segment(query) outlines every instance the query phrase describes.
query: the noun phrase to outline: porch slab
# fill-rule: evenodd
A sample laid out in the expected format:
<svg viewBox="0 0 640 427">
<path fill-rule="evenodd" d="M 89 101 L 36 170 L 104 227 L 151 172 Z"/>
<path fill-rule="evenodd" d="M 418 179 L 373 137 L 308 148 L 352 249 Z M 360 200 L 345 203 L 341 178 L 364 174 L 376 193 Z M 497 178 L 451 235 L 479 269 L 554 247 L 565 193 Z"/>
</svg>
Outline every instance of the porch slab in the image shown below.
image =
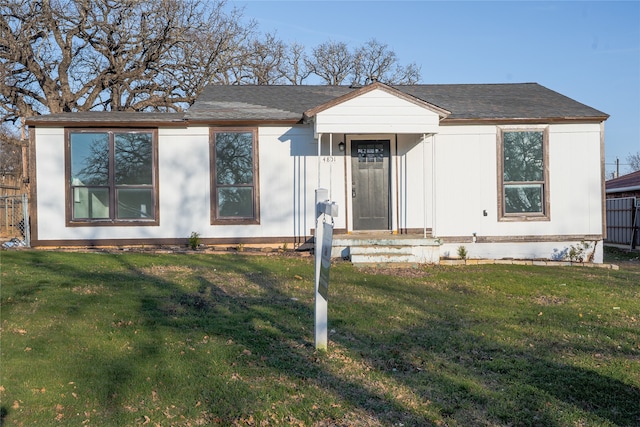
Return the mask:
<svg viewBox="0 0 640 427">
<path fill-rule="evenodd" d="M 372 233 L 359 233 L 334 235 L 332 251 L 332 257 L 351 260 L 353 264 L 389 264 L 393 263 L 412 264 L 438 264 L 440 257 L 440 246 L 441 242 L 437 239 L 417 234 L 404 234 L 396 235 L 385 232 L 374 232 Z"/>
</svg>

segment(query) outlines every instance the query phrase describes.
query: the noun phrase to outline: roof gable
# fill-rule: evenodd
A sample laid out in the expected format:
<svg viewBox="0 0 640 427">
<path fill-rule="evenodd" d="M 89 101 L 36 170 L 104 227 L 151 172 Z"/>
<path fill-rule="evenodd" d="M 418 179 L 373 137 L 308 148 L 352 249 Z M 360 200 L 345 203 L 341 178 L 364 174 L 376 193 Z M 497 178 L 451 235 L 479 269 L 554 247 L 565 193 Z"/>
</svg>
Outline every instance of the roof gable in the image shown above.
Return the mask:
<svg viewBox="0 0 640 427">
<path fill-rule="evenodd" d="M 438 107 L 430 103 L 394 88 L 379 82 L 378 82 L 356 89 L 339 97 L 317 106 L 308 110 L 303 113 L 304 118 L 308 119 L 315 116 L 320 113 L 325 111 L 338 105 L 362 96 L 375 90 L 379 90 L 433 112 L 444 118 L 452 113 L 448 110 Z"/>
<path fill-rule="evenodd" d="M 315 135 L 326 133 L 360 133 L 431 134 L 439 132 L 439 123 L 449 112 L 433 105 L 382 84 L 373 84 L 364 88 L 359 89 L 305 112 L 304 119 L 313 124 Z"/>
</svg>

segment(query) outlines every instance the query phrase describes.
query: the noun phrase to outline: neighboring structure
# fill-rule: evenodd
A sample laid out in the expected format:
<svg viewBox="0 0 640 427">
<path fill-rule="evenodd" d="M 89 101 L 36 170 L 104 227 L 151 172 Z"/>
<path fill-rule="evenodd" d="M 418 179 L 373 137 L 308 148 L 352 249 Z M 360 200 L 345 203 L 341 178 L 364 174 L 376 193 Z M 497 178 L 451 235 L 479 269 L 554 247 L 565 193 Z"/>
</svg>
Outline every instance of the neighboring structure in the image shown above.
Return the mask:
<svg viewBox="0 0 640 427">
<path fill-rule="evenodd" d="M 640 170 L 611 179 L 606 181 L 606 198 L 640 197 Z"/>
<path fill-rule="evenodd" d="M 640 171 L 637 171 L 606 181 L 607 234 L 606 243 L 629 246 L 633 248 L 640 246 Z"/>
<path fill-rule="evenodd" d="M 31 142 L 33 246 L 167 244 L 185 244 L 191 232 L 198 232 L 204 244 L 303 243 L 312 236 L 315 226 L 314 189 L 329 188 L 331 199 L 340 204 L 339 216 L 335 221 L 335 234 L 362 235 L 384 240 L 395 234 L 435 242 L 436 253 L 421 260 L 436 263 L 440 257 L 455 256 L 459 247 L 464 245 L 470 258 L 561 259 L 572 245 L 589 242 L 591 260 L 601 263 L 604 228 L 604 125 L 607 115 L 537 84 L 498 84 L 390 86 L 375 82 L 366 87 L 326 86 L 209 86 L 187 113 L 141 113 L 107 112 L 59 114 L 29 118 Z"/>
</svg>

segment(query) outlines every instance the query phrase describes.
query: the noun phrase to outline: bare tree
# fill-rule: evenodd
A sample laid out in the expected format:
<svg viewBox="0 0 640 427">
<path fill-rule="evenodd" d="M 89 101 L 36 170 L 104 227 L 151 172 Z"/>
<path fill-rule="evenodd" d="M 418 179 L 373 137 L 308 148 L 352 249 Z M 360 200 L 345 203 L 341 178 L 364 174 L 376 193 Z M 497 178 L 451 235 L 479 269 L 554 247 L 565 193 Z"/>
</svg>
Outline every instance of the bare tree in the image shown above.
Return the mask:
<svg viewBox="0 0 640 427">
<path fill-rule="evenodd" d="M 636 171 L 640 171 L 640 151 L 634 154 L 629 154 L 626 159 L 629 166 L 631 170 L 631 172 Z"/>
<path fill-rule="evenodd" d="M 389 84 L 414 84 L 420 81 L 420 68 L 414 63 L 404 66 L 400 65 L 396 53 L 385 44 L 372 39 L 351 52 L 345 43 L 329 41 L 317 46 L 310 57 L 305 62 L 310 71 L 321 78 L 328 85 L 339 85 L 347 82 L 360 85 L 367 85 L 377 80 Z"/>
<path fill-rule="evenodd" d="M 285 56 L 281 65 L 281 69 L 283 76 L 288 82 L 289 84 L 296 85 L 302 85 L 306 79 L 310 76 L 312 72 L 307 65 L 308 59 L 305 53 L 305 49 L 303 45 L 294 42 L 288 46 L 287 45 Z"/>
<path fill-rule="evenodd" d="M 236 82 L 240 84 L 272 85 L 286 82 L 282 69 L 282 65 L 285 59 L 286 49 L 285 43 L 278 39 L 275 34 L 266 34 L 259 38 L 255 38 L 246 46 L 246 52 L 243 56 L 244 60 L 239 65 L 238 73 L 236 76 Z"/>
<path fill-rule="evenodd" d="M 313 49 L 311 57 L 305 61 L 306 65 L 312 73 L 320 77 L 327 85 L 339 85 L 344 83 L 353 72 L 354 62 L 354 58 L 347 45 L 343 42 L 328 41 L 319 45 Z"/>
<path fill-rule="evenodd" d="M 10 130 L 0 126 L 0 177 L 9 176 L 17 177 L 21 175 L 22 170 L 21 142 L 19 138 L 11 133 Z"/>
<path fill-rule="evenodd" d="M 241 12 L 236 9 L 227 14 L 224 0 L 150 0 L 143 2 L 136 0 L 9 0 L 0 5 L 0 114 L 3 121 L 15 121 L 22 116 L 32 116 L 40 113 L 97 110 L 179 110 L 191 104 L 207 83 L 226 83 L 227 70 L 237 61 L 238 46 L 246 42 L 254 27 L 253 22 L 244 27 L 241 23 Z"/>
<path fill-rule="evenodd" d="M 257 35 L 255 22 L 243 23 L 241 10 L 228 8 L 226 0 L 1 0 L 0 5 L 0 122 L 16 122 L 19 118 L 48 113 L 97 110 L 152 111 L 180 111 L 193 103 L 207 84 L 301 84 L 313 74 L 329 85 L 352 83 L 367 84 L 376 79 L 390 84 L 417 83 L 421 77 L 416 64 L 401 67 L 394 52 L 385 44 L 372 40 L 352 52 L 345 43 L 330 41 L 320 44 L 308 56 L 303 46 L 296 44 L 286 45 L 273 34 Z"/>
<path fill-rule="evenodd" d="M 381 81 L 388 84 L 412 84 L 417 83 L 420 79 L 420 71 L 418 66 L 414 63 L 406 67 L 399 65 L 397 56 L 394 51 L 389 48 L 387 44 L 379 42 L 375 39 L 371 39 L 362 46 L 356 49 L 353 55 L 354 61 L 354 83 L 367 85 L 375 81 Z"/>
<path fill-rule="evenodd" d="M 354 82 L 361 84 L 368 84 L 375 81 L 382 81 L 391 68 L 397 61 L 395 53 L 389 50 L 386 44 L 382 44 L 373 39 L 371 39 L 362 46 L 356 49 L 354 55 Z"/>
<path fill-rule="evenodd" d="M 406 85 L 418 84 L 421 80 L 421 68 L 414 62 L 406 66 L 397 65 L 393 73 L 388 78 L 385 82 L 389 84 Z"/>
</svg>

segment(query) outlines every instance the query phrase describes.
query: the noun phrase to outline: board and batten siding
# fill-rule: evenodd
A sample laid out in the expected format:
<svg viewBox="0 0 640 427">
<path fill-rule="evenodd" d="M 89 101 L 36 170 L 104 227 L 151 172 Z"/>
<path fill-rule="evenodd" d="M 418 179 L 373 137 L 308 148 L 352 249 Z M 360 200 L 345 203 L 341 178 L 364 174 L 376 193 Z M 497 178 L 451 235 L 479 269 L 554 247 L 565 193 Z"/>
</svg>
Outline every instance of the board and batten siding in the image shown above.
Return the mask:
<svg viewBox="0 0 640 427">
<path fill-rule="evenodd" d="M 35 129 L 37 146 L 35 152 L 36 169 L 34 173 L 37 185 L 37 199 L 35 205 L 35 209 L 37 213 L 37 222 L 31 226 L 37 228 L 37 236 L 41 239 L 60 239 L 69 234 L 65 227 L 65 162 L 64 153 L 65 133 L 63 128 L 51 128 L 39 127 Z"/>
<path fill-rule="evenodd" d="M 314 190 L 317 184 L 318 157 L 312 129 L 308 126 L 283 127 L 264 127 L 259 129 L 259 154 L 260 225 L 210 225 L 210 182 L 209 127 L 204 126 L 185 128 L 159 128 L 158 133 L 158 168 L 159 226 L 107 226 L 67 227 L 65 220 L 65 189 L 64 128 L 36 128 L 36 157 L 38 241 L 45 244 L 47 240 L 56 241 L 140 240 L 152 243 L 154 239 L 187 239 L 192 232 L 198 232 L 203 239 L 210 238 L 271 238 L 308 236 L 314 225 Z M 337 165 L 331 165 L 334 172 L 344 175 Z M 326 170 L 325 176 L 329 178 L 329 164 L 320 166 Z M 344 188 L 343 182 L 338 182 L 334 188 Z"/>
<path fill-rule="evenodd" d="M 417 134 L 437 132 L 439 125 L 439 116 L 435 112 L 381 90 L 373 90 L 357 97 L 346 101 L 322 111 L 315 116 L 315 134 L 330 133 L 368 133 Z"/>
<path fill-rule="evenodd" d="M 573 235 L 587 235 L 602 234 L 602 224 L 600 162 L 600 128 L 598 124 L 588 125 L 561 124 L 549 126 L 549 153 L 548 157 L 549 179 L 547 191 L 550 199 L 550 221 L 498 221 L 497 203 L 498 191 L 498 170 L 495 126 L 441 127 L 442 132 L 436 136 L 435 189 L 436 219 L 435 230 L 441 236 L 469 236 L 473 233 L 490 236 Z"/>
<path fill-rule="evenodd" d="M 434 136 L 427 136 L 423 143 L 423 135 L 398 135 L 398 143 L 396 157 L 392 159 L 394 171 L 392 176 L 395 186 L 397 178 L 398 221 L 398 227 L 402 230 L 422 230 L 425 226 L 429 229 L 433 227 L 433 146 Z M 426 207 L 426 216 L 423 212 Z"/>
<path fill-rule="evenodd" d="M 548 258 L 553 256 L 554 250 L 560 251 L 580 241 L 563 241 L 562 236 L 603 236 L 603 226 L 601 190 L 601 160 L 600 155 L 601 129 L 599 124 L 549 124 L 548 166 L 549 178 L 547 189 L 550 209 L 548 221 L 498 221 L 498 184 L 496 126 L 442 126 L 440 134 L 435 136 L 434 190 L 435 218 L 433 230 L 435 236 L 450 239 L 470 242 L 475 232 L 478 240 L 493 239 L 494 243 L 466 244 L 470 256 L 493 258 L 511 257 L 534 258 Z M 443 254 L 450 252 L 454 253 L 458 244 L 446 245 L 442 247 Z M 601 243 L 596 256 L 601 259 Z M 525 243 L 512 243 L 524 237 Z M 536 235 L 540 238 L 540 242 L 535 242 Z M 510 239 L 514 240 L 510 243 L 504 243 Z"/>
</svg>

